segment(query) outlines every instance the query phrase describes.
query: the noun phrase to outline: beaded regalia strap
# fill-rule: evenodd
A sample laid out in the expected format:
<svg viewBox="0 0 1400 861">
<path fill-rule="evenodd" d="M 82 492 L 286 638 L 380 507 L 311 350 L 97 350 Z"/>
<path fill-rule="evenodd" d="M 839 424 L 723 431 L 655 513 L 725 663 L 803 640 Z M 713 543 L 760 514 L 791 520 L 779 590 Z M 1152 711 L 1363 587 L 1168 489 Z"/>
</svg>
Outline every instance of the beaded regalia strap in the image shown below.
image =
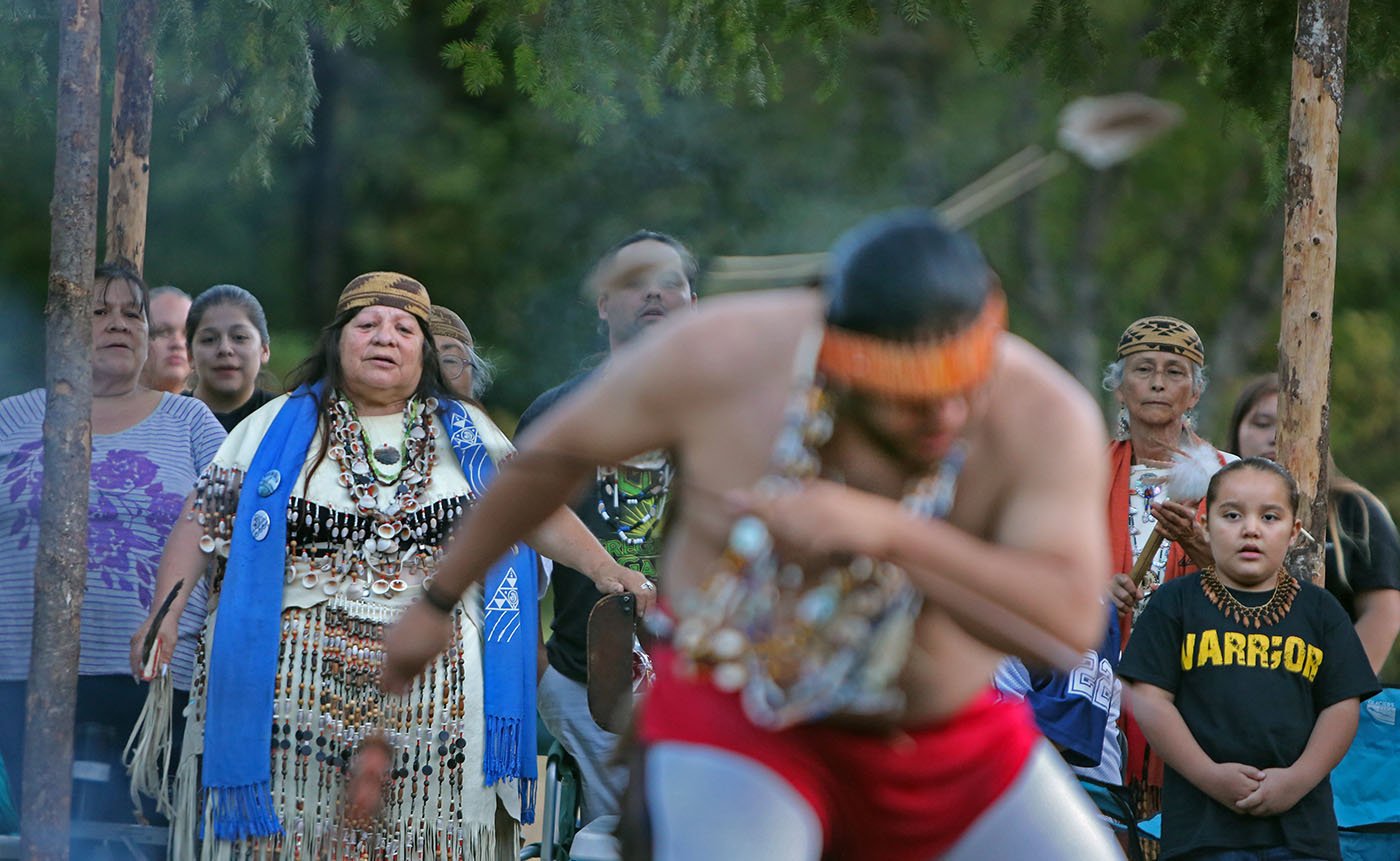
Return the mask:
<svg viewBox="0 0 1400 861">
<path fill-rule="evenodd" d="M 684 671 L 707 670 L 714 685 L 725 691 L 741 691 L 745 711 L 756 724 L 776 729 L 837 714 L 873 716 L 895 714 L 904 703 L 895 681 L 906 660 L 922 598 L 899 567 L 862 556 L 813 576 L 777 557 L 767 527 L 753 516 L 735 522 L 726 549 L 704 591 L 677 606 L 681 621 L 674 634 Z M 794 395 L 774 450 L 771 473 L 760 485 L 767 491 L 781 493 L 820 473 L 819 449 L 830 438 L 834 424 L 830 399 L 814 367 L 822 333 L 814 332 L 799 351 Z M 958 445 L 943 460 L 936 472 L 916 481 L 902 501 L 905 508 L 920 517 L 941 518 L 951 507 L 964 454 Z"/>
</svg>

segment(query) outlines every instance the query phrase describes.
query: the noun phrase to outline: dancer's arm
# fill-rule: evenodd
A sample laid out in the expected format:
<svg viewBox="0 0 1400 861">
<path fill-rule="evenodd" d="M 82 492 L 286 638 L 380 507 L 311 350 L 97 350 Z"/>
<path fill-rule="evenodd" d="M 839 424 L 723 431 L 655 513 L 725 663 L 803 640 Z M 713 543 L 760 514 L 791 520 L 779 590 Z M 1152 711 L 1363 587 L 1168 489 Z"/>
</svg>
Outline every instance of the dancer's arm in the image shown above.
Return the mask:
<svg viewBox="0 0 1400 861">
<path fill-rule="evenodd" d="M 649 337 L 625 348 L 630 360 L 620 361 L 622 351 L 615 355 L 605 374 L 598 375 L 551 409 L 519 439 L 519 449 L 456 532 L 432 582 L 431 602 L 445 607 L 455 603 L 470 584 L 481 581 L 490 565 L 515 542 L 529 535 L 560 511 L 601 463 L 616 463 L 643 451 L 673 447 L 677 404 L 686 394 L 686 356 L 694 354 L 695 346 L 685 339 Z M 425 600 L 412 605 L 386 635 L 386 653 L 382 683 L 386 691 L 401 691 L 451 640 L 446 615 Z M 601 561 L 591 557 L 575 560 L 598 570 Z M 570 564 L 547 546 L 540 546 L 545 554 Z"/>
<path fill-rule="evenodd" d="M 997 436 L 996 456 L 982 459 L 974 476 L 971 463 L 962 480 L 996 490 L 1001 503 L 978 536 L 947 522 L 914 518 L 894 500 L 825 481 L 809 482 L 797 493 L 766 497 L 755 494 L 732 494 L 735 503 L 756 513 L 784 546 L 793 552 L 830 555 L 857 554 L 882 559 L 902 567 L 927 598 L 949 613 L 965 630 L 997 649 L 1070 668 L 1103 638 L 1104 616 L 1100 599 L 1109 568 L 1105 517 L 1107 466 L 1098 410 L 1080 389 L 1062 388 L 1037 378 L 1034 428 L 1014 431 L 1024 438 L 1007 440 L 1008 426 L 1022 423 L 1024 405 L 969 432 L 982 435 L 976 444 Z M 1045 450 L 1043 439 L 1058 441 L 1053 451 Z"/>
</svg>

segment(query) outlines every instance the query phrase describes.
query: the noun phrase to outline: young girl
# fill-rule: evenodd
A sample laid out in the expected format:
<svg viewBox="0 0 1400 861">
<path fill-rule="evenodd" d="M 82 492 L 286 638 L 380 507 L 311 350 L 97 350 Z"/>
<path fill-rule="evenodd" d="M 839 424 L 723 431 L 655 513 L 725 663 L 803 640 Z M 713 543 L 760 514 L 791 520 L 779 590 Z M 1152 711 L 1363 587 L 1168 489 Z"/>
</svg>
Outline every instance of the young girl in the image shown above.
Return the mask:
<svg viewBox="0 0 1400 861">
<path fill-rule="evenodd" d="M 1379 688 L 1348 617 L 1336 600 L 1321 588 L 1296 581 L 1281 570 L 1285 554 L 1301 527 L 1296 515 L 1299 490 L 1286 469 L 1256 456 L 1227 465 L 1209 483 L 1206 528 L 1216 567 L 1166 583 L 1140 617 L 1119 669 L 1143 732 L 1168 766 L 1163 798 L 1162 859 L 1341 859 L 1328 774 L 1344 754 L 1356 730 L 1359 702 Z"/>
<path fill-rule="evenodd" d="M 196 380 L 192 394 L 206 403 L 227 431 L 232 431 L 237 424 L 277 395 L 257 387 L 258 377 L 270 357 L 270 339 L 263 307 L 251 293 L 235 285 L 224 284 L 211 287 L 195 298 L 188 314 L 186 326 L 187 340 Z"/>
</svg>

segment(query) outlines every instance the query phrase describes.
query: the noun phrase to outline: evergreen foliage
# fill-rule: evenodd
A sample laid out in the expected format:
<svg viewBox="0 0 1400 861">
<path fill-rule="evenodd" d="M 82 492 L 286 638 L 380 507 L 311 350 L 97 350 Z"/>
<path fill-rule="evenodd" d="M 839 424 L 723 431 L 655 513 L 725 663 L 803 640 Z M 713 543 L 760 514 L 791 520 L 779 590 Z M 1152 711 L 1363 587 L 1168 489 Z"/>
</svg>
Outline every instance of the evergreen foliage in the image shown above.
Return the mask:
<svg viewBox="0 0 1400 861">
<path fill-rule="evenodd" d="M 22 137 L 28 137 L 51 125 L 53 120 L 53 82 L 51 76 L 51 63 L 57 52 L 58 5 L 41 0 L 11 0 L 0 7 L 0 35 L 0 39 L 0 83 L 0 108 L 12 131 Z"/>
<path fill-rule="evenodd" d="M 247 131 L 247 141 L 233 167 L 233 175 L 271 181 L 269 149 L 280 136 L 302 145 L 311 141 L 312 116 L 318 100 L 313 46 L 336 51 L 348 43 L 367 45 L 380 33 L 400 22 L 408 12 L 408 0 L 350 0 L 333 4 L 317 0 L 164 0 L 158 6 L 156 88 L 162 94 L 176 88 L 191 97 L 180 106 L 179 129 L 186 134 L 222 112 L 236 119 Z M 51 114 L 54 83 L 50 73 L 56 23 L 51 4 L 36 0 L 12 0 L 0 8 L 0 110 L 19 131 L 33 130 L 41 117 Z M 110 37 L 119 17 L 110 1 L 103 21 Z"/>
<path fill-rule="evenodd" d="M 688 97 L 707 90 L 726 105 L 740 98 L 759 105 L 781 96 L 781 66 L 798 55 L 816 63 L 826 73 L 813 92 L 819 101 L 829 98 L 839 84 L 852 37 L 876 31 L 889 18 L 916 29 L 938 17 L 964 35 L 978 58 L 986 59 L 983 19 L 994 16 L 984 5 L 975 13 L 967 0 L 897 0 L 892 6 L 857 0 L 670 0 L 663 10 L 642 0 L 534 0 L 523 7 L 507 0 L 453 0 L 443 18 L 448 27 L 470 30 L 443 50 L 449 66 L 460 69 L 467 90 L 475 95 L 501 83 L 508 64 L 522 93 L 578 129 L 583 140 L 596 142 L 602 128 L 621 120 L 620 89 L 633 88 L 647 110 L 655 111 L 666 88 Z M 1281 184 L 1296 3 L 1265 0 L 1161 0 L 1140 33 L 1131 34 L 1130 50 L 1185 63 L 1240 114 L 1240 122 L 1266 142 L 1265 171 L 1275 192 Z M 1000 68 L 1012 70 L 1038 62 L 1049 79 L 1068 88 L 1095 79 L 1105 62 L 1108 48 L 1102 34 L 1104 21 L 1117 14 L 1117 7 L 1085 0 L 1033 0 L 1003 44 L 989 52 Z M 1400 74 L 1400 0 L 1351 5 L 1348 75 L 1392 81 Z"/>
<path fill-rule="evenodd" d="M 604 129 L 623 120 L 623 104 L 634 94 L 646 111 L 656 112 L 666 91 L 689 97 L 708 92 L 725 105 L 740 99 L 759 106 L 782 95 L 781 51 L 788 43 L 827 71 L 815 95 L 828 98 L 837 86 L 851 36 L 873 30 L 880 19 L 873 4 L 851 0 L 673 0 L 663 8 L 640 0 L 540 0 L 522 5 L 504 0 L 453 0 L 443 15 L 449 29 L 466 29 L 470 34 L 453 40 L 442 52 L 446 64 L 460 71 L 466 91 L 477 94 L 500 83 L 507 61 L 519 91 L 577 129 L 582 140 L 596 143 Z M 940 3 L 900 3 L 901 11 L 912 24 L 926 20 L 936 5 L 967 16 L 965 0 L 946 0 Z"/>
<path fill-rule="evenodd" d="M 161 4 L 164 29 L 158 50 L 158 74 L 167 81 L 175 80 L 192 98 L 180 107 L 179 128 L 185 134 L 205 123 L 216 112 L 224 112 L 240 120 L 250 132 L 249 141 L 234 165 L 234 176 L 251 176 L 268 183 L 271 178 L 269 149 L 280 134 L 303 146 L 311 142 L 313 113 L 318 102 L 313 45 L 335 51 L 350 43 L 367 46 L 381 32 L 401 21 L 408 11 L 408 0 L 357 0 L 331 4 L 318 0 L 168 0 Z"/>
<path fill-rule="evenodd" d="M 1287 107 L 1260 88 L 1286 88 L 1294 4 L 1055 0 L 975 5 L 965 0 L 910 2 L 720 2 L 617 0 L 457 0 L 443 7 L 417 3 L 397 27 L 400 3 L 313 4 L 310 0 L 162 0 L 152 183 L 147 272 L 195 292 L 212 283 L 239 282 L 262 297 L 274 326 L 274 361 L 292 364 L 338 289 L 356 272 L 387 267 L 412 273 L 461 313 L 504 369 L 488 401 L 508 414 L 572 372 L 599 345 L 594 310 L 578 296 L 578 283 L 595 253 L 640 226 L 671 231 L 706 255 L 815 251 L 867 212 L 896 205 L 931 205 L 1027 143 L 1052 143 L 1057 109 L 1080 93 L 1136 89 L 1182 104 L 1188 122 L 1133 160 L 1102 175 L 1078 167 L 974 227 L 1013 301 L 1013 326 L 1091 386 L 1124 323 L 1149 312 L 1188 317 L 1206 337 L 1213 382 L 1203 405 L 1202 428 L 1218 435 L 1238 380 L 1274 365 L 1280 277 L 1278 211 L 1267 200 L 1274 129 Z M 1400 100 L 1393 99 L 1395 24 L 1395 0 L 1352 9 L 1348 107 L 1342 149 L 1333 432 L 1341 465 L 1400 509 L 1400 448 L 1394 437 L 1400 303 L 1394 188 L 1400 187 Z M 0 290 L 13 299 L 16 336 L 0 348 L 11 393 L 37 383 L 53 138 L 0 124 Z M 41 0 L 15 0 L 0 7 L 0 116 L 28 97 L 10 83 L 25 56 L 36 105 L 51 106 L 52 14 Z M 234 165 L 249 179 L 276 175 L 276 184 L 226 181 Z M 1221 62 L 1254 70 L 1230 79 Z M 22 30 L 27 49 L 15 51 L 9 38 Z"/>
<path fill-rule="evenodd" d="M 597 143 L 605 129 L 623 122 L 628 103 L 655 114 L 668 93 L 690 97 L 706 92 L 723 104 L 766 104 L 784 95 L 784 68 L 807 63 L 820 73 L 807 91 L 822 102 L 839 88 L 853 39 L 895 26 L 926 36 L 938 21 L 961 35 L 979 60 L 1009 71 L 1034 66 L 1060 87 L 1079 87 L 1099 78 L 1111 52 L 1103 34 L 1121 6 L 1084 0 L 1034 0 L 1014 12 L 961 0 L 707 0 L 452 0 L 440 13 L 445 32 L 439 56 L 475 97 L 508 84 L 573 128 L 584 142 Z M 239 119 L 250 136 L 234 173 L 269 181 L 269 148 L 279 135 L 300 143 L 309 141 L 318 96 L 314 72 L 315 51 L 367 44 L 406 16 L 410 0 L 202 0 L 169 0 L 160 4 L 159 92 L 177 88 L 194 95 L 180 106 L 180 127 L 187 133 L 221 112 Z M 1238 111 L 1237 121 L 1266 141 L 1265 168 L 1271 190 L 1280 188 L 1296 2 L 1261 0 L 1160 0 L 1142 30 L 1112 44 L 1112 50 L 1180 61 Z M 33 130 L 43 121 L 51 93 L 52 11 L 42 0 L 11 0 L 0 13 L 0 102 L 18 131 Z M 1400 73 L 1400 0 L 1351 5 L 1348 77 L 1393 81 Z M 989 29 L 1004 33 L 998 41 L 985 38 Z"/>
</svg>

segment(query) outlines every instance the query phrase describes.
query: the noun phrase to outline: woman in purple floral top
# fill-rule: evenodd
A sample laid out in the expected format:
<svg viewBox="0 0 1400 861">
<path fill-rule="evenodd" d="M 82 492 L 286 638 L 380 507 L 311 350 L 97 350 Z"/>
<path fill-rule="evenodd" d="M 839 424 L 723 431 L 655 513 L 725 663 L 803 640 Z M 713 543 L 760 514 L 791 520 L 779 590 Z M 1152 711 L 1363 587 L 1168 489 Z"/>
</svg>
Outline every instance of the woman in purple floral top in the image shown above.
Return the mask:
<svg viewBox="0 0 1400 861">
<path fill-rule="evenodd" d="M 213 457 L 226 434 L 205 405 L 199 400 L 148 390 L 137 383 L 147 352 L 147 286 L 132 269 L 110 264 L 98 268 L 92 308 L 93 352 L 92 451 L 89 496 L 88 572 L 82 610 L 77 723 L 92 723 L 116 750 L 128 736 L 145 701 L 145 688 L 132 682 L 128 660 L 130 632 L 143 622 L 154 600 L 155 573 L 167 536 L 200 472 Z M 45 390 L 39 389 L 0 401 L 0 589 L 0 750 L 18 798 L 24 723 L 24 704 L 31 649 L 34 574 L 40 521 Z M 180 624 L 180 639 L 170 671 L 177 691 L 189 688 L 196 640 L 204 617 L 204 587 L 195 591 Z M 121 815 L 123 790 L 104 814 Z M 122 784 L 121 769 L 114 768 L 114 782 Z"/>
</svg>

